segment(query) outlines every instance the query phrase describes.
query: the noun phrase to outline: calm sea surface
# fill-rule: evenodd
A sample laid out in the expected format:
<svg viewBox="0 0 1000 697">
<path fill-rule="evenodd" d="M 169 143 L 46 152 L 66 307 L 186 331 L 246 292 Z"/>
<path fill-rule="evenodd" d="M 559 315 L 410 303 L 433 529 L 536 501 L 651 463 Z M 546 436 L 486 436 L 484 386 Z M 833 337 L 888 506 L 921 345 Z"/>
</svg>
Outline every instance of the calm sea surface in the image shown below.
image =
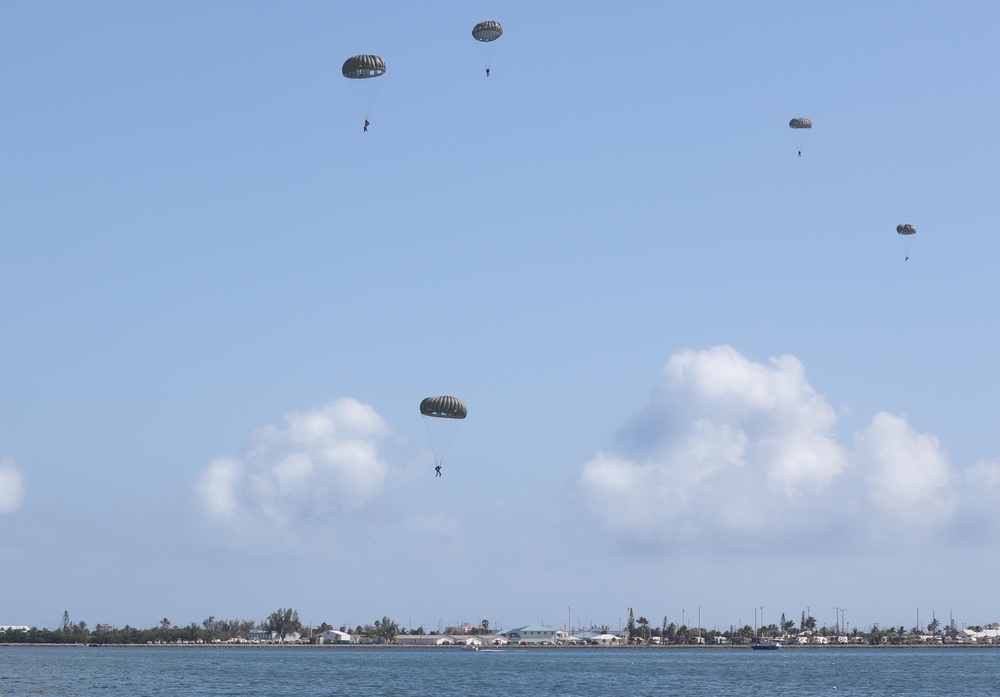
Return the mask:
<svg viewBox="0 0 1000 697">
<path fill-rule="evenodd" d="M 680 695 L 689 696 L 749 695 L 786 696 L 821 695 L 1000 696 L 1000 649 L 787 649 L 775 652 L 755 652 L 744 649 L 517 649 L 475 652 L 457 649 L 135 647 L 0 647 L 0 693 L 3 697 L 100 695 L 147 696 L 349 695 L 355 697 L 423 695 L 500 696 L 582 695 L 595 697 Z"/>
</svg>

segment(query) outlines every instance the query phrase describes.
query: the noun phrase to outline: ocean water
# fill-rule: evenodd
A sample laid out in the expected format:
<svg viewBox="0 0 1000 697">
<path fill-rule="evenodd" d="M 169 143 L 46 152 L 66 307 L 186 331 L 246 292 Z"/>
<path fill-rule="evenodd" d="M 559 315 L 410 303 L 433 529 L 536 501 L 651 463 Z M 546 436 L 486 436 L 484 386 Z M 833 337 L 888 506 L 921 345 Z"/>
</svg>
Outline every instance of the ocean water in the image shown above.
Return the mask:
<svg viewBox="0 0 1000 697">
<path fill-rule="evenodd" d="M 1000 696 L 1000 649 L 979 648 L 803 649 L 761 652 L 740 649 L 512 649 L 485 652 L 437 648 L 298 647 L 289 648 L 173 647 L 11 647 L 0 647 L 0 693 L 3 697 L 40 696 L 181 696 L 320 695 L 361 697 L 414 696 L 629 696 L 837 696 Z"/>
</svg>

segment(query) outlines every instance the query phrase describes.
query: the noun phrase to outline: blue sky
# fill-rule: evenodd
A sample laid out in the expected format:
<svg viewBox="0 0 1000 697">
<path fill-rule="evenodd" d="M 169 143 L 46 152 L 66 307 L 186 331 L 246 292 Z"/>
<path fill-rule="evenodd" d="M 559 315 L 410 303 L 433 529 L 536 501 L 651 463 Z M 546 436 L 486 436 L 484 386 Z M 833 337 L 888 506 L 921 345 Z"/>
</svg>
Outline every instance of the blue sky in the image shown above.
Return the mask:
<svg viewBox="0 0 1000 697">
<path fill-rule="evenodd" d="M 617 625 L 629 606 L 656 623 L 700 606 L 706 628 L 751 622 L 755 607 L 796 619 L 807 606 L 823 625 L 846 607 L 848 624 L 913 625 L 916 611 L 969 624 L 996 621 L 1000 439 L 994 426 L 998 371 L 995 131 L 998 9 L 986 3 L 617 4 L 583 8 L 577 3 L 216 3 L 36 2 L 0 6 L 0 188 L 0 357 L 0 623 L 55 627 L 66 609 L 75 621 L 142 626 L 215 617 L 261 619 L 278 607 L 295 607 L 304 621 L 358 625 L 387 614 L 408 627 L 489 619 L 493 626 L 566 622 Z M 439 393 L 460 396 L 469 408 L 438 478 L 417 404 Z M 358 52 L 385 58 L 368 131 L 339 65 Z M 488 78 L 470 27 L 486 18 L 503 22 Z M 918 227 L 907 250 L 894 231 L 900 222 Z M 798 115 L 814 120 L 809 133 L 787 128 Z"/>
</svg>

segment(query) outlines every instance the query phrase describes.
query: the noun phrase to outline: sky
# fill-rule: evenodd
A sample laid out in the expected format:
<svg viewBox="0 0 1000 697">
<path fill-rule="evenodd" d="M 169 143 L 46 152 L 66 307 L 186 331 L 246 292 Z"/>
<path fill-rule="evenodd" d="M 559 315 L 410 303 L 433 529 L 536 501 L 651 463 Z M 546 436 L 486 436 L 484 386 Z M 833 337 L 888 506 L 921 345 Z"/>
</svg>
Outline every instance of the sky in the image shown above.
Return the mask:
<svg viewBox="0 0 1000 697">
<path fill-rule="evenodd" d="M 986 2 L 691 3 L 449 2 L 67 2 L 0 3 L 0 623 L 55 628 L 62 619 L 143 627 L 216 618 L 261 620 L 277 608 L 294 607 L 304 623 L 358 626 L 386 615 L 408 628 L 440 629 L 451 624 L 621 626 L 631 607 L 637 616 L 720 629 L 809 612 L 821 625 L 896 626 L 954 619 L 958 627 L 1000 621 L 994 582 L 1000 570 L 1000 435 L 995 427 L 998 369 L 996 194 L 998 7 Z M 435 478 L 435 433 L 417 405 L 434 395 L 456 395 L 468 406 Z M 337 69 L 353 54 L 382 55 L 385 76 L 348 82 Z M 500 20 L 504 36 L 486 48 L 471 39 L 473 24 Z M 813 120 L 808 132 L 787 127 L 794 116 Z M 902 239 L 896 225 L 913 224 L 918 234 Z"/>
</svg>

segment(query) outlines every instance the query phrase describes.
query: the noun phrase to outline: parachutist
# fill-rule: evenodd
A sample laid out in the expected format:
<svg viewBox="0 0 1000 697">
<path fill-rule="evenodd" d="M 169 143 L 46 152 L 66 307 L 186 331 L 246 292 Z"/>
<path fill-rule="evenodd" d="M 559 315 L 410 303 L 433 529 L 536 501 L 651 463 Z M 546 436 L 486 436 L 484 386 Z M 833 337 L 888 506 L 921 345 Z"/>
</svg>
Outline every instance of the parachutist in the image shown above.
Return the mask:
<svg viewBox="0 0 1000 697">
<path fill-rule="evenodd" d="M 440 477 L 442 476 L 441 471 L 441 466 L 439 463 L 435 468 L 436 477 Z"/>
<path fill-rule="evenodd" d="M 369 120 L 366 118 L 364 123 L 364 127 L 363 131 L 365 132 L 368 132 L 368 128 L 370 124 Z"/>
<path fill-rule="evenodd" d="M 799 150 L 798 153 L 798 157 L 801 158 L 801 150 Z"/>
<path fill-rule="evenodd" d="M 908 261 L 908 257 L 907 255 L 904 259 L 904 261 Z"/>
<path fill-rule="evenodd" d="M 490 69 L 488 66 L 486 69 L 486 76 L 489 77 L 490 75 Z"/>
</svg>

